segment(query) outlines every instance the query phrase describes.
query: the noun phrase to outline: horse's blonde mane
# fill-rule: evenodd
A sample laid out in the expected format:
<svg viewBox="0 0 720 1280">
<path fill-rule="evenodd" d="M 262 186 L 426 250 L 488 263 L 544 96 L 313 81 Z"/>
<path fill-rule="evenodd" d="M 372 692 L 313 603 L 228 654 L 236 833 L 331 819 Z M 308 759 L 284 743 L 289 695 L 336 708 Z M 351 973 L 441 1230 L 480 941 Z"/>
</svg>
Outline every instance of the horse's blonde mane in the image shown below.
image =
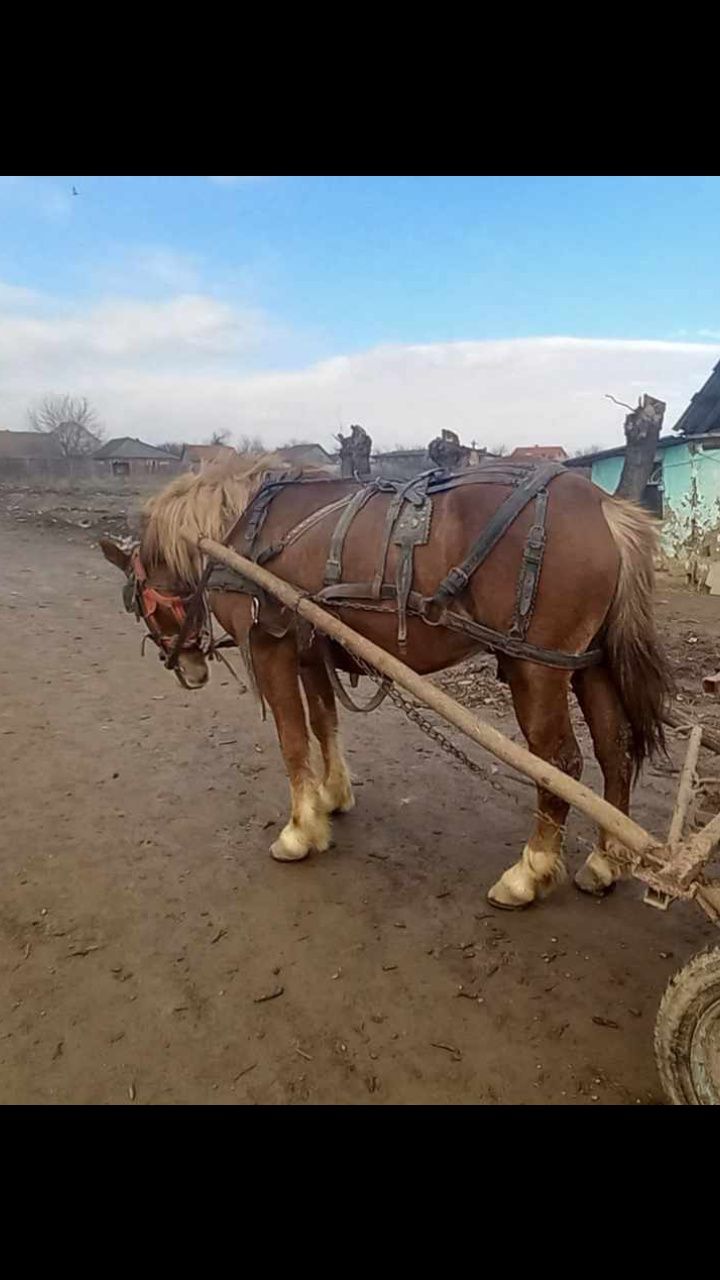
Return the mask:
<svg viewBox="0 0 720 1280">
<path fill-rule="evenodd" d="M 149 500 L 144 509 L 142 531 L 142 555 L 147 568 L 164 560 L 176 581 L 191 586 L 196 584 L 202 571 L 202 555 L 197 549 L 197 542 L 203 535 L 220 542 L 232 524 L 245 510 L 261 487 L 269 470 L 287 470 L 287 465 L 275 454 L 235 456 L 209 465 L 198 474 L 183 474 L 174 479 L 158 494 Z"/>
</svg>

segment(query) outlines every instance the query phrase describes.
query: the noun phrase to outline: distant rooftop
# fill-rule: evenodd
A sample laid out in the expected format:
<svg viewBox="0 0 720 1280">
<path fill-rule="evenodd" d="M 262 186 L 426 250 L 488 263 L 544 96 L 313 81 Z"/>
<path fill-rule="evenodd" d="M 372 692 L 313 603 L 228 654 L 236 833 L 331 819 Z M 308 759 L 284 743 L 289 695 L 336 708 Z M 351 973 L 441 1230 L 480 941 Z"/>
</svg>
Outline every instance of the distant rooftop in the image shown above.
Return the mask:
<svg viewBox="0 0 720 1280">
<path fill-rule="evenodd" d="M 233 454 L 235 451 L 231 446 L 220 443 L 215 444 L 204 444 L 198 445 L 186 444 L 183 446 L 182 459 L 188 458 L 193 461 L 202 462 L 212 461 L 228 454 Z"/>
<path fill-rule="evenodd" d="M 626 449 L 626 444 L 573 457 L 566 460 L 565 465 L 569 467 L 585 467 L 595 462 L 609 458 L 623 456 Z M 684 442 L 676 437 L 666 436 L 658 439 L 656 448 L 662 449 L 680 445 Z"/>
<path fill-rule="evenodd" d="M 568 457 L 564 448 L 559 446 L 530 445 L 532 446 L 516 447 L 509 455 L 509 460 L 524 460 L 541 459 L 557 461 L 565 461 Z"/>
<path fill-rule="evenodd" d="M 20 431 L 0 430 L 0 457 L 20 459 L 41 459 L 63 457 L 63 452 L 57 439 L 53 434 L 30 431 Z"/>
<path fill-rule="evenodd" d="M 96 460 L 124 460 L 147 459 L 172 460 L 177 461 L 174 456 L 163 450 L 145 443 L 135 438 L 123 437 L 110 440 L 91 455 Z"/>
<path fill-rule="evenodd" d="M 291 445 L 280 448 L 277 452 L 287 461 L 292 461 L 310 463 L 315 462 L 321 465 L 326 465 L 334 461 L 331 454 L 320 444 L 312 442 Z"/>
</svg>

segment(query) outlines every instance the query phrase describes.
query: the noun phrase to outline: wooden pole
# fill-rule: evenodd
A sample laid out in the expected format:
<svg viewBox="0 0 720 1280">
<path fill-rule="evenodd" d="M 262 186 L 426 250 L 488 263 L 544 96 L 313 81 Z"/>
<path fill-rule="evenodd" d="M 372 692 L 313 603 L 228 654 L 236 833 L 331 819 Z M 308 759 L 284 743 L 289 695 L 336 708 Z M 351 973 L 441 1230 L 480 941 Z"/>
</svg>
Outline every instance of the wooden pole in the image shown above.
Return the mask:
<svg viewBox="0 0 720 1280">
<path fill-rule="evenodd" d="M 695 725 L 691 731 L 685 760 L 682 770 L 675 804 L 671 820 L 668 836 L 668 846 L 671 851 L 675 850 L 682 839 L 683 829 L 688 809 L 694 790 L 696 778 L 696 771 L 703 731 L 701 725 Z"/>
<path fill-rule="evenodd" d="M 657 444 L 666 408 L 665 403 L 645 394 L 640 400 L 638 407 L 627 416 L 624 425 L 626 440 L 625 457 L 621 476 L 614 496 L 640 501 L 652 472 Z"/>
<path fill-rule="evenodd" d="M 201 538 L 198 546 L 203 553 L 237 571 L 269 592 L 319 630 L 325 633 L 432 709 L 472 740 L 561 799 L 574 806 L 616 838 L 632 852 L 662 865 L 664 861 L 660 842 L 627 816 L 583 785 L 506 737 L 492 726 L 477 718 L 427 679 L 308 599 L 292 585 L 222 544 L 207 538 Z"/>
<path fill-rule="evenodd" d="M 667 865 L 668 875 L 676 876 L 681 886 L 690 883 L 698 871 L 709 859 L 720 840 L 720 814 L 718 814 L 704 827 L 686 840 L 680 849 L 676 851 L 676 855 Z"/>
</svg>

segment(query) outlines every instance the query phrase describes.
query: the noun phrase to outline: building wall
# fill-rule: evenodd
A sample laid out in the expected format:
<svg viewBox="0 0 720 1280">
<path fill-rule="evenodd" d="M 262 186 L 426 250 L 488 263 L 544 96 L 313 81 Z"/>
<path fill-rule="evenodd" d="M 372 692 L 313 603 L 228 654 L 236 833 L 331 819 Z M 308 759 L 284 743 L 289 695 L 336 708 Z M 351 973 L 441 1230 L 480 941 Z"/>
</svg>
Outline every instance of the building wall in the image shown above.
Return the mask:
<svg viewBox="0 0 720 1280">
<path fill-rule="evenodd" d="M 433 466 L 425 450 L 403 451 L 384 454 L 376 454 L 371 459 L 371 475 L 400 480 L 409 479 Z"/>
<path fill-rule="evenodd" d="M 663 544 L 670 555 L 680 556 L 687 553 L 717 556 L 720 544 L 720 450 L 703 450 L 700 446 L 687 443 L 667 450 L 663 468 L 664 510 Z"/>
<path fill-rule="evenodd" d="M 685 558 L 691 554 L 718 556 L 720 552 L 720 450 L 704 450 L 698 445 L 679 441 L 677 445 L 657 452 L 655 462 L 662 462 L 663 525 L 661 537 L 664 550 L 670 557 Z M 623 464 L 622 456 L 595 461 L 592 466 L 592 481 L 608 493 L 614 493 L 620 478 Z"/>
<path fill-rule="evenodd" d="M 120 459 L 104 459 L 96 464 L 101 475 L 119 475 L 123 474 L 135 477 L 158 474 L 156 475 L 171 477 L 183 470 L 180 459 L 165 460 L 161 459 Z"/>
<path fill-rule="evenodd" d="M 592 482 L 610 494 L 614 493 L 620 478 L 624 461 L 623 457 L 612 457 L 592 462 Z"/>
</svg>

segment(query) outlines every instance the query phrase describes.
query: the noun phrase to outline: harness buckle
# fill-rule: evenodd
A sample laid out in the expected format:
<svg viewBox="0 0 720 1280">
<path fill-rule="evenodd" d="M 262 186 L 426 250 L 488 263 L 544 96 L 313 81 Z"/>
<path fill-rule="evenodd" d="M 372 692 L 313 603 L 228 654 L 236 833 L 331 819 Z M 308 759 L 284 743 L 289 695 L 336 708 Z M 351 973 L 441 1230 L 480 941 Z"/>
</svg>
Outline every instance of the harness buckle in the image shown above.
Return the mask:
<svg viewBox="0 0 720 1280">
<path fill-rule="evenodd" d="M 452 594 L 458 594 L 467 587 L 469 580 L 469 576 L 460 566 L 455 566 L 448 573 L 445 580 L 444 586 L 451 589 Z"/>
</svg>

